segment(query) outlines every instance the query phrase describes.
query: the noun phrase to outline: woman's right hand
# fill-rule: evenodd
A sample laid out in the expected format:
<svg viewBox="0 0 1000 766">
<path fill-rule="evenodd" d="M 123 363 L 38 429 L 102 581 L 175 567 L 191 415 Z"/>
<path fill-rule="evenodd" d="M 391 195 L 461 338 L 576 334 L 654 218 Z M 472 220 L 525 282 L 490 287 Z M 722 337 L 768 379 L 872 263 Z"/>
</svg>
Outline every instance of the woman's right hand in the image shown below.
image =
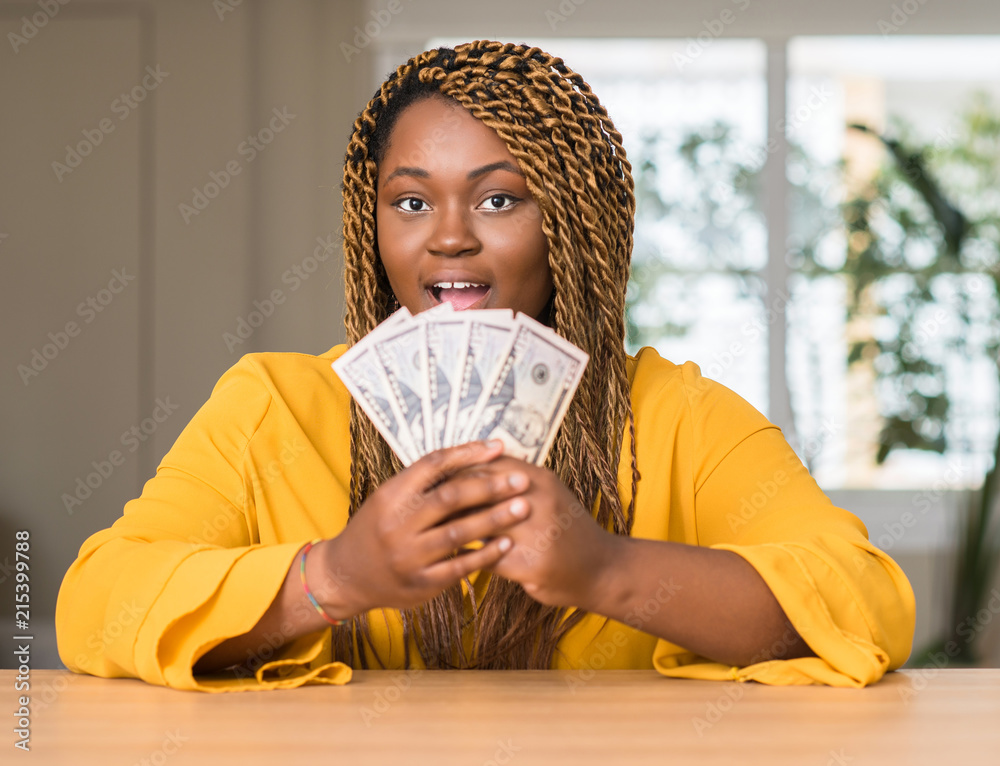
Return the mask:
<svg viewBox="0 0 1000 766">
<path fill-rule="evenodd" d="M 476 472 L 475 466 L 490 462 L 502 454 L 502 443 L 473 442 L 429 453 L 384 483 L 364 502 L 340 535 L 317 545 L 325 576 L 313 591 L 332 618 L 345 619 L 373 608 L 412 608 L 422 604 L 476 570 L 492 568 L 510 547 L 510 540 L 501 533 L 527 518 L 530 507 L 520 495 L 528 486 L 528 476 L 516 469 L 496 473 Z M 476 540 L 486 541 L 481 548 L 453 556 L 456 550 Z"/>
</svg>

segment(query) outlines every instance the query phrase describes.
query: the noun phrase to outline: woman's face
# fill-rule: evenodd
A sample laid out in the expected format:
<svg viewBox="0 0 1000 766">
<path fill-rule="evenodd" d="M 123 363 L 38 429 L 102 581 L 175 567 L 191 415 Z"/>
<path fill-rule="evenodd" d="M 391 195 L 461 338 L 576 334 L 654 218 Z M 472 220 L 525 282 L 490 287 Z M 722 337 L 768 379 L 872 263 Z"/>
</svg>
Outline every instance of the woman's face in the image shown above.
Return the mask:
<svg viewBox="0 0 1000 766">
<path fill-rule="evenodd" d="M 414 314 L 448 301 L 456 310 L 506 308 L 540 317 L 554 288 L 547 258 L 547 241 L 541 227 L 541 215 L 516 162 L 499 136 L 460 106 L 443 98 L 431 97 L 412 104 L 398 118 L 379 169 L 376 209 L 378 250 L 396 299 Z"/>
</svg>

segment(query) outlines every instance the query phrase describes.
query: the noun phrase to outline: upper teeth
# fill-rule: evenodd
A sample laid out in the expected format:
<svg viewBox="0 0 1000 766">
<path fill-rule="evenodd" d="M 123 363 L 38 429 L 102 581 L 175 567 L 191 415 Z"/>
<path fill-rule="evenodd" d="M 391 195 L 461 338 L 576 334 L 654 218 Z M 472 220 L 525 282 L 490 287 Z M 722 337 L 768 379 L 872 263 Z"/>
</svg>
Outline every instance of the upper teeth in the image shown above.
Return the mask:
<svg viewBox="0 0 1000 766">
<path fill-rule="evenodd" d="M 439 282 L 434 284 L 434 287 L 440 289 L 462 289 L 472 287 L 483 287 L 483 284 L 467 282 Z"/>
</svg>

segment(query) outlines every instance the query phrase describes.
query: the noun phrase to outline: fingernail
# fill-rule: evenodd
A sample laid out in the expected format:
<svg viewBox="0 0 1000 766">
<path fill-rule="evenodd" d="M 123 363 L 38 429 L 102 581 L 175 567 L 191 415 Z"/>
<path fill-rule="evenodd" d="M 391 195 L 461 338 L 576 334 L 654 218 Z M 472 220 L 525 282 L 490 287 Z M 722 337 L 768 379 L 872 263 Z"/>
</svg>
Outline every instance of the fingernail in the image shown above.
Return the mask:
<svg viewBox="0 0 1000 766">
<path fill-rule="evenodd" d="M 517 490 L 523 489 L 528 486 L 528 480 L 527 476 L 521 473 L 514 473 L 509 475 L 507 480 L 510 487 Z"/>
<path fill-rule="evenodd" d="M 510 549 L 512 543 L 510 538 L 505 537 L 500 539 L 498 543 L 498 547 L 501 552 L 505 552 Z"/>
<path fill-rule="evenodd" d="M 522 517 L 526 515 L 528 511 L 528 503 L 522 498 L 518 498 L 511 502 L 509 508 L 512 515 Z"/>
<path fill-rule="evenodd" d="M 500 439 L 492 439 L 486 442 L 486 447 L 490 449 L 494 449 L 498 447 L 502 447 L 503 443 Z"/>
</svg>

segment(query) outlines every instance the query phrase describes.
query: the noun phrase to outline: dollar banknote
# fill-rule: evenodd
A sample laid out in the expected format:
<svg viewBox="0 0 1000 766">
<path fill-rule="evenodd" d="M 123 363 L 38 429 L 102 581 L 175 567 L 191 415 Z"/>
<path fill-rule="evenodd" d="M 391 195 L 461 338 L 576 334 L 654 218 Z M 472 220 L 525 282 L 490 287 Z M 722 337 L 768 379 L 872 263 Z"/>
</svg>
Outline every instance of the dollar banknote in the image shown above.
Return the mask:
<svg viewBox="0 0 1000 766">
<path fill-rule="evenodd" d="M 359 343 L 346 351 L 332 366 L 357 403 L 371 420 L 393 450 L 405 465 L 412 464 L 421 454 L 413 444 L 404 425 L 404 418 L 397 405 L 389 382 L 384 373 L 382 365 L 373 344 Z"/>
<path fill-rule="evenodd" d="M 449 407 L 445 440 L 447 446 L 462 443 L 462 436 L 469 430 L 472 416 L 485 386 L 492 378 L 497 368 L 504 360 L 504 354 L 509 347 L 514 318 L 511 310 L 482 310 L 467 313 L 468 332 L 464 355 L 460 361 Z"/>
<path fill-rule="evenodd" d="M 406 429 L 417 454 L 422 455 L 429 451 L 426 439 L 424 417 L 427 379 L 425 373 L 426 357 L 426 322 L 401 322 L 388 327 L 378 335 L 372 344 L 381 363 L 389 388 L 402 419 L 402 426 Z"/>
<path fill-rule="evenodd" d="M 418 454 L 422 455 L 434 449 L 434 440 L 428 441 L 425 424 L 427 390 L 426 371 L 427 358 L 426 343 L 426 324 L 440 314 L 449 314 L 453 312 L 452 305 L 445 303 L 423 312 L 417 321 L 404 306 L 366 337 L 365 343 L 373 345 L 383 366 L 383 370 L 412 443 Z"/>
<path fill-rule="evenodd" d="M 426 320 L 426 363 L 425 370 L 427 394 L 424 401 L 425 411 L 424 421 L 430 433 L 428 437 L 433 440 L 433 450 L 446 446 L 445 437 L 448 430 L 448 415 L 453 389 L 457 382 L 459 364 L 464 356 L 468 333 L 468 323 L 462 318 L 462 311 L 449 314 L 440 314 Z"/>
<path fill-rule="evenodd" d="M 539 465 L 543 464 L 589 359 L 588 355 L 536 320 L 509 310 L 455 311 L 446 303 L 413 316 L 403 307 L 343 354 L 332 366 L 346 387 L 405 465 L 436 449 L 475 440 L 496 438 L 504 443 L 506 453 Z"/>
<path fill-rule="evenodd" d="M 589 359 L 587 354 L 535 320 L 519 314 L 515 321 L 509 345 L 503 360 L 485 388 L 471 418 L 470 428 L 462 435 L 464 441 L 498 439 L 503 442 L 505 453 L 538 465 L 543 464 Z"/>
</svg>

